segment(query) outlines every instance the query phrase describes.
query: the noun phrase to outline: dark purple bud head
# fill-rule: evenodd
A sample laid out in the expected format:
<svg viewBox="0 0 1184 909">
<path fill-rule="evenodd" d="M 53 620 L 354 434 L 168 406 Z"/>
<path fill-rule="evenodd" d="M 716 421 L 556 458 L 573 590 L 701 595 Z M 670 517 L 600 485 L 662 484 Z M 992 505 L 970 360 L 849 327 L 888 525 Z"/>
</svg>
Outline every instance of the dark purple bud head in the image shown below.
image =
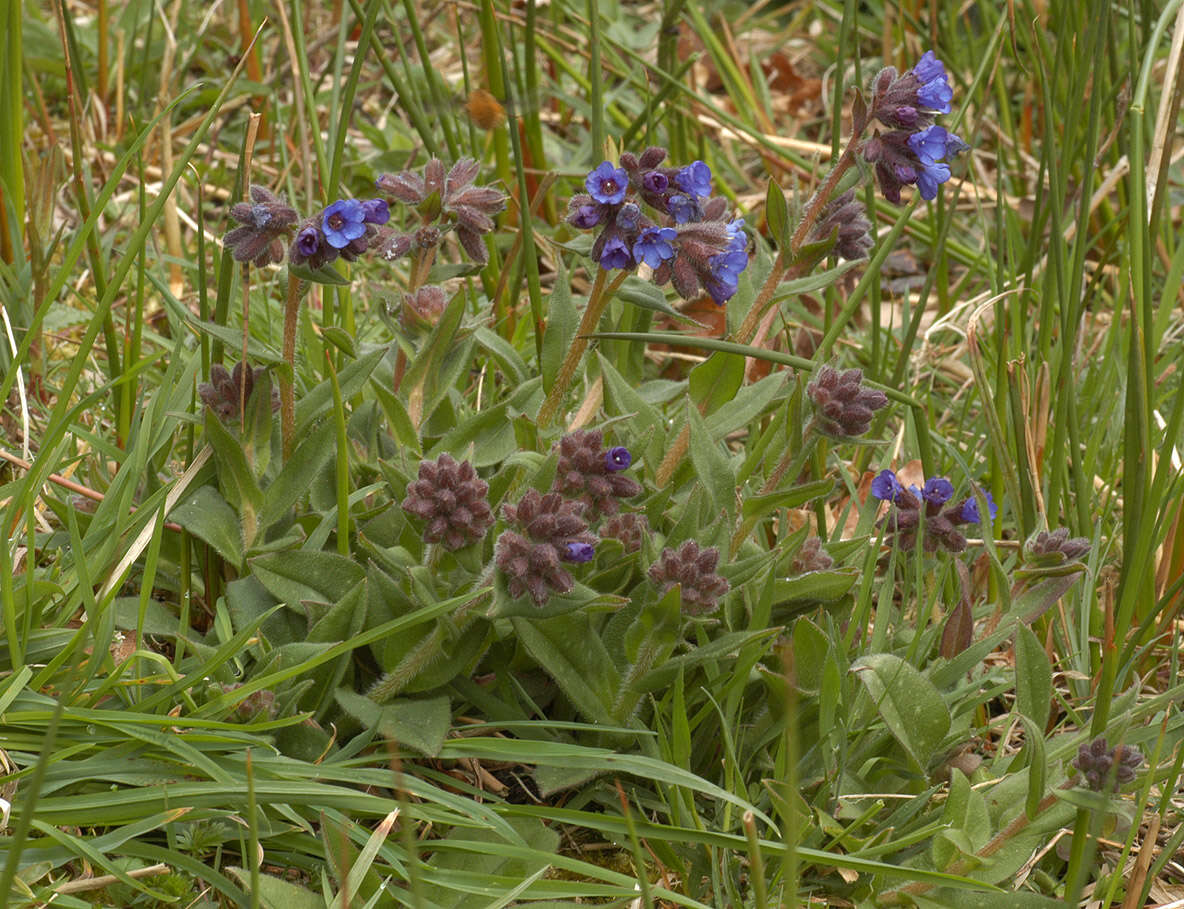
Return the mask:
<svg viewBox="0 0 1184 909">
<path fill-rule="evenodd" d="M 297 234 L 295 242 L 296 247 L 299 253 L 306 258 L 314 256 L 320 247 L 321 241 L 321 233 L 317 228 L 310 226 L 303 229 Z"/>
<path fill-rule="evenodd" d="M 669 179 L 666 174 L 660 171 L 654 170 L 645 173 L 642 179 L 642 185 L 645 190 L 652 193 L 659 194 L 664 193 L 669 187 Z"/>
</svg>

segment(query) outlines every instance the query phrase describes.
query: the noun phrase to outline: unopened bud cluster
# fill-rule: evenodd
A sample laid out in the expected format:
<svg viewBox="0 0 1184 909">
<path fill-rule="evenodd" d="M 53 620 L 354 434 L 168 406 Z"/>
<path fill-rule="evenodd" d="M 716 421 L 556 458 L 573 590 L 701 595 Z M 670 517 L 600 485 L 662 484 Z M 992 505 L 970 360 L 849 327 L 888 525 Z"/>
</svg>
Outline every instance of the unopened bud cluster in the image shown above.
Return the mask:
<svg viewBox="0 0 1184 909">
<path fill-rule="evenodd" d="M 1105 736 L 1099 736 L 1089 743 L 1081 745 L 1072 764 L 1081 773 L 1085 786 L 1094 791 L 1115 791 L 1120 787 L 1133 781 L 1144 760 L 1143 754 L 1138 748 L 1121 745 L 1109 747 Z"/>
<path fill-rule="evenodd" d="M 888 404 L 888 398 L 883 392 L 864 387 L 861 369 L 851 369 L 841 372 L 824 365 L 818 371 L 814 379 L 807 387 L 807 395 L 815 405 L 818 425 L 822 432 L 833 437 L 848 438 L 862 435 L 868 431 L 875 412 Z"/>
</svg>

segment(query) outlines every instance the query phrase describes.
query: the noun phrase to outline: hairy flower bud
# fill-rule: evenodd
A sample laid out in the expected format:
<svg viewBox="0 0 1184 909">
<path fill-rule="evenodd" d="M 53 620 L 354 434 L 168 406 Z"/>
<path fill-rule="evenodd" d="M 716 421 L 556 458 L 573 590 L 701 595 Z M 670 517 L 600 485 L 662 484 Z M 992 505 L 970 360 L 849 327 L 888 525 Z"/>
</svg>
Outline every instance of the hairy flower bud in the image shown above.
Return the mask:
<svg viewBox="0 0 1184 909">
<path fill-rule="evenodd" d="M 487 499 L 488 485 L 478 477 L 469 461 L 456 462 L 449 454 L 443 453 L 434 461 L 421 461 L 418 470 L 418 479 L 408 485 L 406 497 L 401 504 L 403 510 L 424 520 L 423 540 L 430 543 L 442 543 L 446 549 L 453 551 L 480 540 L 492 525 L 493 518 Z"/>
<path fill-rule="evenodd" d="M 862 372 L 858 368 L 840 372 L 829 366 L 820 367 L 814 379 L 807 387 L 807 394 L 815 406 L 819 428 L 828 435 L 840 438 L 849 438 L 861 435 L 867 432 L 875 412 L 887 405 L 888 399 L 883 392 L 864 387 Z"/>
<path fill-rule="evenodd" d="M 664 549 L 658 562 L 650 567 L 648 575 L 664 596 L 676 583 L 681 589 L 681 600 L 684 612 L 689 615 L 701 615 L 716 608 L 719 598 L 728 592 L 730 586 L 727 580 L 716 573 L 719 551 L 714 547 L 702 549 L 695 540 L 687 540 L 676 550 L 670 548 Z"/>
<path fill-rule="evenodd" d="M 235 260 L 241 262 L 252 262 L 259 267 L 282 262 L 284 258 L 284 245 L 281 238 L 285 238 L 298 219 L 297 212 L 281 198 L 261 186 L 251 185 L 249 191 L 252 203 L 240 202 L 231 207 L 230 216 L 241 225 L 228 231 L 224 238 L 225 247 L 230 249 Z"/>
<path fill-rule="evenodd" d="M 1082 775 L 1084 783 L 1088 788 L 1096 792 L 1115 791 L 1121 786 L 1133 781 L 1145 757 L 1137 747 L 1119 745 L 1109 748 L 1105 736 L 1099 736 L 1089 743 L 1081 745 L 1072 764 Z"/>
<path fill-rule="evenodd" d="M 620 446 L 604 451 L 602 434 L 598 431 L 578 430 L 561 438 L 558 444 L 559 455 L 556 475 L 552 488 L 556 492 L 586 504 L 593 520 L 601 515 L 615 515 L 619 509 L 618 499 L 634 497 L 642 492 L 641 484 L 622 473 L 633 461 L 628 450 Z"/>
</svg>

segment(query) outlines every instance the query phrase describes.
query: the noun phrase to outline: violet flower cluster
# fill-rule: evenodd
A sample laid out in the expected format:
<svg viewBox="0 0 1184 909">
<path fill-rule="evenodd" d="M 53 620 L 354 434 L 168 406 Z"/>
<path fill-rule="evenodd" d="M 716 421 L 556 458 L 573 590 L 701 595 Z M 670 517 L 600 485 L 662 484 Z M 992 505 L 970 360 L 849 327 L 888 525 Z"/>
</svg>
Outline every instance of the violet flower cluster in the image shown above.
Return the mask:
<svg viewBox="0 0 1184 909">
<path fill-rule="evenodd" d="M 380 175 L 375 186 L 401 203 L 415 206 L 422 224 L 412 232 L 398 232 L 385 227 L 391 217 L 389 203 L 383 198 L 339 199 L 298 224 L 298 212 L 281 197 L 258 185 L 249 187 L 250 202 L 235 203 L 229 214 L 239 225 L 226 233 L 223 241 L 236 260 L 261 266 L 283 262 L 286 242 L 296 232 L 285 253 L 292 264 L 318 269 L 341 257 L 352 262 L 370 250 L 391 261 L 416 250 L 435 248 L 446 234 L 453 231 L 467 254 L 481 265 L 489 258 L 482 237 L 494 228 L 493 216 L 504 208 L 506 195 L 497 188 L 473 185 L 480 168 L 474 159 L 460 159 L 448 171 L 438 159 L 432 158 L 419 173 L 409 171 Z"/>
<path fill-rule="evenodd" d="M 893 66 L 884 68 L 873 80 L 869 116 L 889 128 L 886 132 L 877 131 L 862 145 L 862 156 L 874 169 L 882 192 L 889 201 L 899 204 L 901 187 L 915 184 L 923 199 L 930 200 L 936 197 L 940 185 L 950 178 L 948 160 L 968 147 L 960 138 L 934 122 L 936 115 L 949 114 L 952 91 L 944 66 L 932 51 L 927 51 L 913 68 L 900 75 Z"/>
<path fill-rule="evenodd" d="M 945 477 L 935 477 L 928 479 L 922 489 L 912 485 L 906 489 L 893 471 L 885 469 L 874 478 L 871 485 L 871 495 L 893 506 L 882 522 L 887 532 L 892 534 L 900 548 L 908 550 L 914 549 L 924 514 L 923 551 L 931 553 L 940 548 L 956 553 L 964 551 L 968 542 L 957 528 L 962 525 L 981 523 L 982 519 L 978 499 L 972 496 L 947 507 L 954 494 L 953 484 Z M 990 520 L 997 515 L 997 507 L 989 492 L 980 491 L 988 506 Z"/>
<path fill-rule="evenodd" d="M 705 291 L 720 306 L 736 293 L 740 275 L 748 265 L 748 242 L 742 218 L 730 219 L 727 199 L 712 196 L 711 169 L 700 160 L 681 168 L 660 167 L 667 155 L 665 148 L 649 147 L 640 156 L 627 152 L 621 153 L 619 167 L 605 160 L 585 178 L 586 193 L 578 194 L 569 201 L 568 224 L 581 229 L 600 229 L 590 253 L 604 270 L 631 270 L 643 264 L 652 269 L 653 279 L 660 286 L 670 282 L 683 299 L 695 299 Z"/>
</svg>

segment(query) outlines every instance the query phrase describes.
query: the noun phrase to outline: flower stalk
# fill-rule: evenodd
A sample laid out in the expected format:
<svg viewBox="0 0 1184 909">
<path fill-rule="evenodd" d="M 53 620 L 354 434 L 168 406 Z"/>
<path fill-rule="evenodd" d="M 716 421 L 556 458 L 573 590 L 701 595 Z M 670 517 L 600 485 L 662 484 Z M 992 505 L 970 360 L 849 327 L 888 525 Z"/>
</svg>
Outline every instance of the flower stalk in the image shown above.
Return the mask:
<svg viewBox="0 0 1184 909">
<path fill-rule="evenodd" d="M 283 357 L 288 367 L 288 372 L 280 376 L 281 414 L 281 421 L 283 456 L 286 462 L 290 457 L 294 446 L 295 426 L 294 389 L 296 336 L 301 296 L 301 280 L 289 273 L 283 332 Z"/>
<path fill-rule="evenodd" d="M 606 280 L 609 271 L 602 267 L 598 269 L 588 303 L 576 334 L 557 375 L 555 382 L 543 403 L 537 418 L 537 425 L 543 429 L 551 424 L 569 388 L 584 353 L 605 309 L 629 273 L 621 270 L 611 281 Z"/>
</svg>

